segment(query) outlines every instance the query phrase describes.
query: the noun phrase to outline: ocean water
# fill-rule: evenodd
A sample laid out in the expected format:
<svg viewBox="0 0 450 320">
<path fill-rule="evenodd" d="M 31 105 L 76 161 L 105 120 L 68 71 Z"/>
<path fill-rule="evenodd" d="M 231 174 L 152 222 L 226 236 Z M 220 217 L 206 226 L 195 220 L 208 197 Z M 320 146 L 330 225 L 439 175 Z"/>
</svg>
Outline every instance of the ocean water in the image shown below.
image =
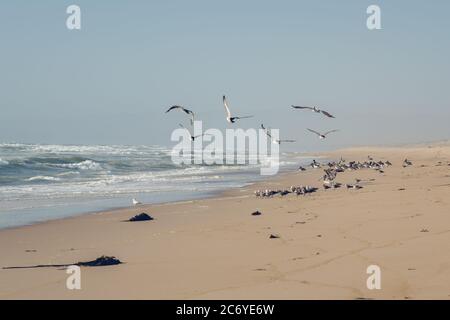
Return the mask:
<svg viewBox="0 0 450 320">
<path fill-rule="evenodd" d="M 172 162 L 171 149 L 160 146 L 116 146 L 70 145 L 5 144 L 0 144 L 0 228 L 13 227 L 95 211 L 130 206 L 133 197 L 144 203 L 159 203 L 208 197 L 226 189 L 243 186 L 264 178 L 260 173 L 260 165 L 177 165 Z M 287 170 L 312 160 L 297 153 L 281 153 L 280 158 L 280 171 Z"/>
</svg>

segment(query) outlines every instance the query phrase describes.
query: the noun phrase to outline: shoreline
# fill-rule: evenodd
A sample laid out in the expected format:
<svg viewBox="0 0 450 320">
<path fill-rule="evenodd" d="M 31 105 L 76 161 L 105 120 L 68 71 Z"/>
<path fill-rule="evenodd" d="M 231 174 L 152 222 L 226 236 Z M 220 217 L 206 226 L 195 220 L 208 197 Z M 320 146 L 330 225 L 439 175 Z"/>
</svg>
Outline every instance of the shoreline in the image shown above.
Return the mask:
<svg viewBox="0 0 450 320">
<path fill-rule="evenodd" d="M 228 194 L 261 182 L 269 181 L 293 172 L 289 168 L 285 168 L 273 176 L 267 176 L 267 178 L 255 180 L 246 183 L 242 186 L 228 187 L 228 188 L 211 191 L 206 192 L 198 198 L 193 198 L 186 195 L 189 198 L 182 200 L 178 200 L 158 202 L 144 204 L 135 208 L 145 207 L 157 205 L 172 205 L 181 204 L 198 200 L 204 200 L 224 197 Z M 29 227 L 44 224 L 49 222 L 62 220 L 62 221 L 84 216 L 99 214 L 107 212 L 118 212 L 132 208 L 132 206 L 119 206 L 111 208 L 106 208 L 89 211 L 84 211 L 65 217 L 59 217 L 41 221 L 32 222 L 27 224 L 7 227 L 0 227 L 0 233 L 4 230 L 19 229 L 25 227 Z M 301 157 L 315 156 L 318 158 L 326 157 L 321 153 L 308 153 L 306 154 L 301 154 Z"/>
<path fill-rule="evenodd" d="M 394 164 L 382 173 L 369 169 L 345 172 L 338 175 L 340 183 L 348 183 L 359 177 L 365 181 L 361 190 L 322 190 L 308 196 L 289 196 L 258 200 L 252 192 L 260 188 L 288 188 L 292 185 L 321 185 L 317 180 L 324 171 L 309 169 L 305 172 L 286 172 L 246 186 L 227 190 L 211 198 L 130 207 L 92 213 L 8 229 L 0 229 L 0 267 L 45 264 L 61 264 L 94 259 L 102 255 L 115 256 L 126 264 L 111 267 L 83 268 L 82 290 L 68 291 L 65 286 L 66 271 L 52 268 L 13 270 L 0 270 L 0 299 L 361 299 L 450 299 L 450 242 L 448 189 L 450 185 L 450 144 L 437 144 L 418 147 L 375 147 L 353 148 L 324 153 L 328 159 L 344 156 L 349 161 L 367 159 L 367 150 L 376 159 L 388 159 Z M 366 287 L 366 267 L 371 264 L 380 265 L 383 273 L 383 290 L 370 291 Z M 148 212 L 155 221 L 132 223 L 121 223 L 139 212 Z M 401 163 L 404 158 L 412 159 L 413 167 L 402 168 Z M 263 214 L 258 217 L 250 215 L 256 209 Z M 270 234 L 278 235 L 279 239 L 269 239 Z"/>
</svg>

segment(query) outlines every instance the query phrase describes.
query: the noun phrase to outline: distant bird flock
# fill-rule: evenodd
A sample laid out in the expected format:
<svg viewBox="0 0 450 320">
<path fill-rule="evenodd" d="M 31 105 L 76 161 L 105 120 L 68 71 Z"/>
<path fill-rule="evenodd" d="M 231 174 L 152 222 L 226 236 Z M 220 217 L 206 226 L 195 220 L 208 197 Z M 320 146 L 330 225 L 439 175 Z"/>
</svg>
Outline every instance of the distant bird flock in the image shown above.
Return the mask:
<svg viewBox="0 0 450 320">
<path fill-rule="evenodd" d="M 368 160 L 363 162 L 352 161 L 348 162 L 341 158 L 339 162 L 334 161 L 323 164 L 321 164 L 314 159 L 309 165 L 312 169 L 323 169 L 324 173 L 320 180 L 322 181 L 324 190 L 341 188 L 343 184 L 335 181 L 339 173 L 347 171 L 352 171 L 364 169 L 371 169 L 384 174 L 384 168 L 388 167 L 393 164 L 389 161 L 374 161 L 372 157 L 368 156 Z M 256 197 L 261 198 L 270 198 L 276 195 L 283 197 L 289 194 L 302 195 L 304 196 L 318 191 L 318 188 L 306 185 L 308 186 L 292 186 L 287 189 L 283 189 L 271 190 L 273 189 L 257 190 L 254 192 Z M 345 184 L 346 189 L 358 190 L 363 188 L 362 183 L 371 182 L 376 179 L 370 179 L 366 181 L 359 179 L 355 179 L 354 182 Z M 411 161 L 405 158 L 403 165 L 404 168 L 412 165 Z M 307 169 L 300 165 L 298 171 L 306 171 Z"/>
<path fill-rule="evenodd" d="M 389 161 L 376 161 L 369 155 L 366 161 L 362 162 L 352 161 L 348 162 L 342 158 L 338 161 L 329 162 L 325 164 L 321 164 L 314 160 L 308 165 L 313 169 L 324 169 L 324 174 L 321 178 L 322 183 L 325 190 L 343 187 L 341 183 L 335 181 L 339 173 L 346 171 L 351 171 L 363 169 L 372 169 L 382 174 L 385 168 L 393 164 Z M 261 198 L 269 198 L 278 195 L 283 197 L 289 194 L 302 195 L 304 196 L 318 191 L 318 188 L 307 185 L 305 186 L 292 186 L 287 189 L 279 189 L 275 190 L 269 189 L 255 191 L 255 196 Z M 233 115 L 231 111 L 225 95 L 223 95 L 223 105 L 225 109 L 227 122 L 233 124 L 242 119 L 252 118 L 252 115 L 242 116 Z M 298 106 L 292 105 L 291 108 L 299 110 L 308 110 L 318 114 L 321 114 L 328 118 L 336 118 L 332 114 L 315 106 L 311 107 L 307 106 Z M 178 105 L 173 105 L 165 112 L 168 113 L 174 110 L 178 110 L 184 112 L 189 118 L 192 127 L 195 119 L 195 113 L 191 110 L 185 107 Z M 295 142 L 297 140 L 283 139 L 276 139 L 272 136 L 270 128 L 266 128 L 262 123 L 261 127 L 274 144 L 289 143 Z M 340 130 L 335 129 L 322 133 L 307 127 L 308 131 L 315 134 L 319 139 L 323 140 L 330 134 Z M 346 189 L 351 189 L 358 190 L 363 188 L 361 179 L 355 179 L 354 182 L 345 184 Z M 180 124 L 178 125 L 187 130 L 192 141 L 200 137 L 205 136 L 205 134 L 194 136 L 189 129 Z M 412 162 L 406 158 L 401 165 L 405 168 L 412 166 Z M 142 203 L 133 197 L 132 202 L 134 206 L 138 206 Z M 306 167 L 300 166 L 297 171 L 306 171 Z M 376 180 L 370 178 L 369 182 Z"/>
<path fill-rule="evenodd" d="M 227 99 L 225 95 L 223 95 L 222 99 L 226 114 L 226 122 L 233 124 L 242 119 L 252 118 L 252 115 L 241 116 L 237 116 L 232 113 L 229 106 Z M 291 107 L 294 109 L 305 110 L 309 110 L 315 113 L 321 114 L 329 118 L 335 118 L 335 116 L 330 113 L 315 106 L 311 107 L 307 106 L 298 106 L 292 105 Z M 195 115 L 193 111 L 185 107 L 178 105 L 173 105 L 165 112 L 168 113 L 174 110 L 178 110 L 186 113 L 189 117 L 190 122 L 192 127 L 194 123 Z M 280 145 L 282 143 L 291 143 L 296 142 L 296 140 L 286 139 L 285 140 L 273 138 L 271 134 L 269 129 L 266 129 L 262 123 L 261 128 L 265 131 L 266 135 L 271 139 L 272 143 Z M 338 131 L 337 129 L 321 133 L 315 130 L 307 128 L 308 131 L 315 134 L 319 139 L 323 140 L 330 134 Z M 188 129 L 181 125 L 179 125 L 188 131 L 192 141 L 199 137 L 204 135 L 193 136 Z"/>
</svg>

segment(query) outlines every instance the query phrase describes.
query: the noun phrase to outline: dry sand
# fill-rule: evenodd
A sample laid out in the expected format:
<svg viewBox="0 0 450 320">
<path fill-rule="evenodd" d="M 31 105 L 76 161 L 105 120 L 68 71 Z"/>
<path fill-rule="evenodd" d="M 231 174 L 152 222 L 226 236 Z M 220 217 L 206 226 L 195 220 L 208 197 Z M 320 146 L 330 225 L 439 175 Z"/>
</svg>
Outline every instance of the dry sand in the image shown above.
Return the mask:
<svg viewBox="0 0 450 320">
<path fill-rule="evenodd" d="M 338 189 L 318 192 L 307 196 L 289 195 L 283 198 L 257 199 L 252 192 L 260 188 L 287 188 L 293 185 L 308 184 L 318 186 L 322 170 L 312 170 L 284 175 L 256 185 L 230 191 L 218 198 L 180 203 L 146 206 L 87 215 L 8 230 L 0 231 L 0 267 L 42 264 L 61 264 L 94 259 L 102 255 L 114 255 L 125 263 L 117 266 L 101 267 L 82 267 L 82 290 L 66 290 L 67 275 L 64 269 L 48 268 L 0 270 L 0 299 L 263 299 L 450 299 L 450 144 L 438 144 L 396 148 L 355 148 L 332 153 L 330 157 L 338 159 L 342 156 L 348 160 L 365 160 L 368 154 L 377 159 L 392 161 L 393 166 L 386 169 L 384 174 L 368 169 L 339 174 L 337 180 L 345 184 L 357 178 L 376 180 L 364 184 L 361 190 Z M 366 268 L 373 264 L 380 266 L 382 274 L 381 290 L 368 290 Z M 121 221 L 144 211 L 155 217 L 155 221 L 131 223 Z M 401 164 L 405 157 L 413 161 L 413 167 L 402 168 Z M 255 210 L 262 211 L 262 216 L 251 216 Z M 269 239 L 270 234 L 278 234 L 280 239 Z"/>
</svg>

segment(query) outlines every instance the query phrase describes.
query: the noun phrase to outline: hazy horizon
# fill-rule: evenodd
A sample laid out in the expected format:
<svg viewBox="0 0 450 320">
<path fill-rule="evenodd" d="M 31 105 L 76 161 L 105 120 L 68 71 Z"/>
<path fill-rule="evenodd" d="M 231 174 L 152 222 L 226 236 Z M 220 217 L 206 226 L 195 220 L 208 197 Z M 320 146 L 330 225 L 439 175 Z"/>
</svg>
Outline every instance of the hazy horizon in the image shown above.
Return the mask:
<svg viewBox="0 0 450 320">
<path fill-rule="evenodd" d="M 232 111 L 239 115 L 253 114 L 256 118 L 243 120 L 233 127 L 258 128 L 261 123 L 280 130 L 281 138 L 298 140 L 296 144 L 283 148 L 297 151 L 329 149 L 354 145 L 392 145 L 447 140 L 450 136 L 450 93 L 447 87 L 450 82 L 449 2 L 399 1 L 394 2 L 369 1 L 323 2 L 303 1 L 230 1 L 225 4 L 211 1 L 173 1 L 165 3 L 101 1 L 48 1 L 44 3 L 12 2 L 0 4 L 0 35 L 2 40 L 0 118 L 0 142 L 63 144 L 171 145 L 170 135 L 180 122 L 187 124 L 187 117 L 177 112 L 165 114 L 165 109 L 174 104 L 181 104 L 193 109 L 206 128 L 234 128 L 227 124 L 221 99 L 223 94 L 227 95 Z M 66 7 L 72 4 L 80 5 L 82 14 L 82 30 L 70 32 L 66 27 Z M 382 30 L 369 31 L 366 27 L 366 9 L 371 3 L 381 6 Z M 329 119 L 314 113 L 290 109 L 291 104 L 318 106 L 336 115 L 336 119 Z M 322 142 L 306 131 L 307 127 L 320 131 L 342 130 Z"/>
</svg>

